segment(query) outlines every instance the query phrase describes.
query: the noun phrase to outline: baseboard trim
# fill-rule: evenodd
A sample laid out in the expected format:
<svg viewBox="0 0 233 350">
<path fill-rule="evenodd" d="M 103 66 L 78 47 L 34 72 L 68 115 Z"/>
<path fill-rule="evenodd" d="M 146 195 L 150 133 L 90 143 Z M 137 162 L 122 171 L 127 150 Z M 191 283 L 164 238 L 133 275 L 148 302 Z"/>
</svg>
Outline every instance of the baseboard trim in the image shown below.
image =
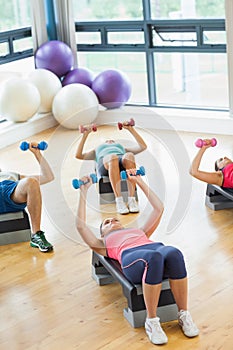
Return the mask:
<svg viewBox="0 0 233 350">
<path fill-rule="evenodd" d="M 109 110 L 100 110 L 97 117 L 94 122 L 98 125 L 109 124 L 107 125 L 115 124 L 119 121 L 129 120 L 130 118 L 134 118 L 137 127 L 152 130 L 165 130 L 189 132 L 195 132 L 202 135 L 203 133 L 213 135 L 233 135 L 233 119 L 228 112 L 187 111 L 174 109 L 151 108 L 132 106 L 125 106 L 121 108 Z M 7 122 L 0 130 L 0 149 L 1 149 L 49 128 L 54 127 L 59 124 L 58 123 L 53 116 L 52 113 L 47 113 L 32 118 L 28 121 L 23 123 L 13 123 Z"/>
<path fill-rule="evenodd" d="M 18 123 L 6 122 L 6 125 L 0 129 L 0 149 L 4 148 L 12 144 L 25 139 L 29 137 L 59 124 L 57 122 L 51 113 L 46 113 L 48 114 L 39 115 L 35 117 L 26 122 Z"/>
</svg>

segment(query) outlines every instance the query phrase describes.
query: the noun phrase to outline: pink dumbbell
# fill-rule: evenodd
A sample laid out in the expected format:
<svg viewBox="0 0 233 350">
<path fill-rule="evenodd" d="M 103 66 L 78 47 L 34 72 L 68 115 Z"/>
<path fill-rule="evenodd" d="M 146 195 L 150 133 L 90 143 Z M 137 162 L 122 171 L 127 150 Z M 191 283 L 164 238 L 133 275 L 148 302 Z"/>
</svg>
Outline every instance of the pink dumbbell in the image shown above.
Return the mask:
<svg viewBox="0 0 233 350">
<path fill-rule="evenodd" d="M 203 140 L 201 139 L 197 139 L 195 143 L 195 146 L 201 148 L 206 145 L 208 144 Z M 211 141 L 211 146 L 214 147 L 217 145 L 217 141 L 216 138 L 212 138 Z"/>
<path fill-rule="evenodd" d="M 89 130 L 89 128 L 93 129 L 91 130 L 95 132 L 97 131 L 97 126 L 95 124 L 91 124 L 93 125 L 87 126 L 80 125 L 79 128 L 80 133 L 83 133 Z"/>
<path fill-rule="evenodd" d="M 127 123 L 126 121 L 126 125 L 134 126 L 135 124 L 135 122 L 133 118 L 131 118 Z M 118 122 L 118 126 L 119 130 L 122 130 L 123 126 L 124 123 L 120 122 Z"/>
</svg>

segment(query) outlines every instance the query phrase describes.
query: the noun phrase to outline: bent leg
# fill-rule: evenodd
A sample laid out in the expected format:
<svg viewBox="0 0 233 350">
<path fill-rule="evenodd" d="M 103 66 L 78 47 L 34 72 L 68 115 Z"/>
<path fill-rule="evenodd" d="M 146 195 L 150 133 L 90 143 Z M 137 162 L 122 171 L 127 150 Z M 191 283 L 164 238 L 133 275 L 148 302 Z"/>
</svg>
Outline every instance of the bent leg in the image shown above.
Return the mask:
<svg viewBox="0 0 233 350">
<path fill-rule="evenodd" d="M 12 195 L 11 194 L 11 199 L 16 203 L 27 203 L 27 208 L 30 216 L 31 226 L 32 232 L 35 233 L 40 230 L 41 220 L 42 200 L 40 187 L 39 183 L 37 179 L 28 177 L 23 179 L 19 181 Z"/>
<path fill-rule="evenodd" d="M 122 261 L 123 271 L 127 278 L 133 283 L 142 283 L 143 293 L 145 305 L 146 305 L 147 315 L 148 318 L 152 318 L 156 317 L 157 308 L 162 285 L 162 281 L 164 270 L 164 260 L 162 255 L 154 250 L 150 250 L 149 246 L 142 246 L 137 249 L 133 248 L 132 250 L 124 251 L 122 257 Z"/>
<path fill-rule="evenodd" d="M 132 152 L 127 152 L 122 158 L 122 163 L 125 169 L 132 169 L 136 168 L 135 156 L 134 155 Z M 127 184 L 129 193 L 129 197 L 133 197 L 135 193 L 135 184 L 133 184 L 129 181 L 127 181 Z"/>
<path fill-rule="evenodd" d="M 174 280 L 175 279 L 169 279 L 170 286 L 173 294 L 179 311 L 182 310 L 187 310 L 188 306 L 188 289 L 187 276 L 186 278 Z"/>
<path fill-rule="evenodd" d="M 158 249 L 164 257 L 164 265 L 165 269 L 164 272 L 165 276 L 169 278 L 170 286 L 176 301 L 177 306 L 179 310 L 187 310 L 188 291 L 187 274 L 183 255 L 180 250 L 174 247 L 170 246 L 163 246 Z"/>
<path fill-rule="evenodd" d="M 109 177 L 115 197 L 120 197 L 121 195 L 120 171 L 119 166 L 118 156 L 114 154 L 110 154 L 112 155 L 105 156 L 103 160 L 104 167 L 108 170 Z"/>
</svg>

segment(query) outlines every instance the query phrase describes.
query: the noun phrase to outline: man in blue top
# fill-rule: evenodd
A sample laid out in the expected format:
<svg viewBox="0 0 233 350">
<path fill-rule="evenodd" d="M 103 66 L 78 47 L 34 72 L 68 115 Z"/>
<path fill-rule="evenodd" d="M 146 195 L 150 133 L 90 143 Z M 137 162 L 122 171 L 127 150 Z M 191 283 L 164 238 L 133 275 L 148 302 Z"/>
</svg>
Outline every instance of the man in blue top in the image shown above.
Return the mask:
<svg viewBox="0 0 233 350">
<path fill-rule="evenodd" d="M 138 205 L 135 199 L 135 185 L 128 181 L 128 205 L 126 205 L 121 194 L 120 177 L 120 171 L 133 168 L 136 168 L 135 155 L 145 150 L 147 146 L 141 136 L 137 132 L 134 127 L 127 122 L 123 122 L 122 128 L 127 129 L 136 140 L 136 144 L 131 147 L 123 147 L 121 144 L 117 143 L 113 140 L 107 140 L 103 143 L 90 151 L 86 152 L 83 151 L 85 143 L 89 134 L 92 130 L 92 128 L 88 126 L 84 132 L 76 152 L 76 158 L 83 160 L 95 160 L 97 163 L 97 171 L 102 176 L 108 176 L 115 196 L 117 212 L 121 214 L 136 213 L 139 211 Z"/>
<path fill-rule="evenodd" d="M 27 176 L 14 172 L 0 170 L 0 214 L 20 211 L 27 207 L 28 212 L 29 212 L 31 228 L 32 233 L 30 245 L 33 247 L 38 248 L 42 252 L 52 251 L 53 247 L 46 239 L 43 231 L 41 231 L 41 222 L 42 200 L 40 185 L 48 183 L 54 179 L 53 173 L 48 163 L 43 156 L 40 151 L 36 142 L 30 142 L 29 149 L 33 154 L 40 166 L 40 174 Z"/>
</svg>

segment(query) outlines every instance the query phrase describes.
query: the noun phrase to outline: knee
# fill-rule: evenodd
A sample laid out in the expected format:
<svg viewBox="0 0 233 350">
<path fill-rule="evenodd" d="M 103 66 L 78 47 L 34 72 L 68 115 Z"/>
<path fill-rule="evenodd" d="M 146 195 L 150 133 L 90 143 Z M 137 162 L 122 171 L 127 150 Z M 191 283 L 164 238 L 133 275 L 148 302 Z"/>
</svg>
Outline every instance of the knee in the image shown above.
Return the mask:
<svg viewBox="0 0 233 350">
<path fill-rule="evenodd" d="M 159 252 L 152 252 L 148 255 L 147 259 L 149 267 L 150 266 L 158 266 L 163 263 L 164 259 L 163 255 Z"/>
<path fill-rule="evenodd" d="M 38 179 L 32 177 L 28 177 L 24 179 L 24 184 L 26 188 L 26 189 L 31 190 L 37 190 L 39 189 L 40 191 L 40 185 Z"/>
<path fill-rule="evenodd" d="M 182 263 L 184 262 L 184 258 L 182 252 L 178 249 L 174 247 L 171 247 L 171 248 L 167 256 L 167 259 L 172 263 L 173 263 L 177 264 Z"/>
<path fill-rule="evenodd" d="M 111 167 L 117 168 L 116 167 L 120 168 L 119 167 L 118 156 L 115 154 L 111 154 L 106 156 L 105 156 L 103 160 L 104 165 L 107 165 L 109 169 Z"/>
<path fill-rule="evenodd" d="M 122 160 L 123 161 L 123 165 L 124 165 L 126 169 L 128 167 L 126 166 L 131 167 L 132 167 L 132 163 L 135 164 L 135 155 L 131 152 L 127 152 L 124 156 Z"/>
</svg>

